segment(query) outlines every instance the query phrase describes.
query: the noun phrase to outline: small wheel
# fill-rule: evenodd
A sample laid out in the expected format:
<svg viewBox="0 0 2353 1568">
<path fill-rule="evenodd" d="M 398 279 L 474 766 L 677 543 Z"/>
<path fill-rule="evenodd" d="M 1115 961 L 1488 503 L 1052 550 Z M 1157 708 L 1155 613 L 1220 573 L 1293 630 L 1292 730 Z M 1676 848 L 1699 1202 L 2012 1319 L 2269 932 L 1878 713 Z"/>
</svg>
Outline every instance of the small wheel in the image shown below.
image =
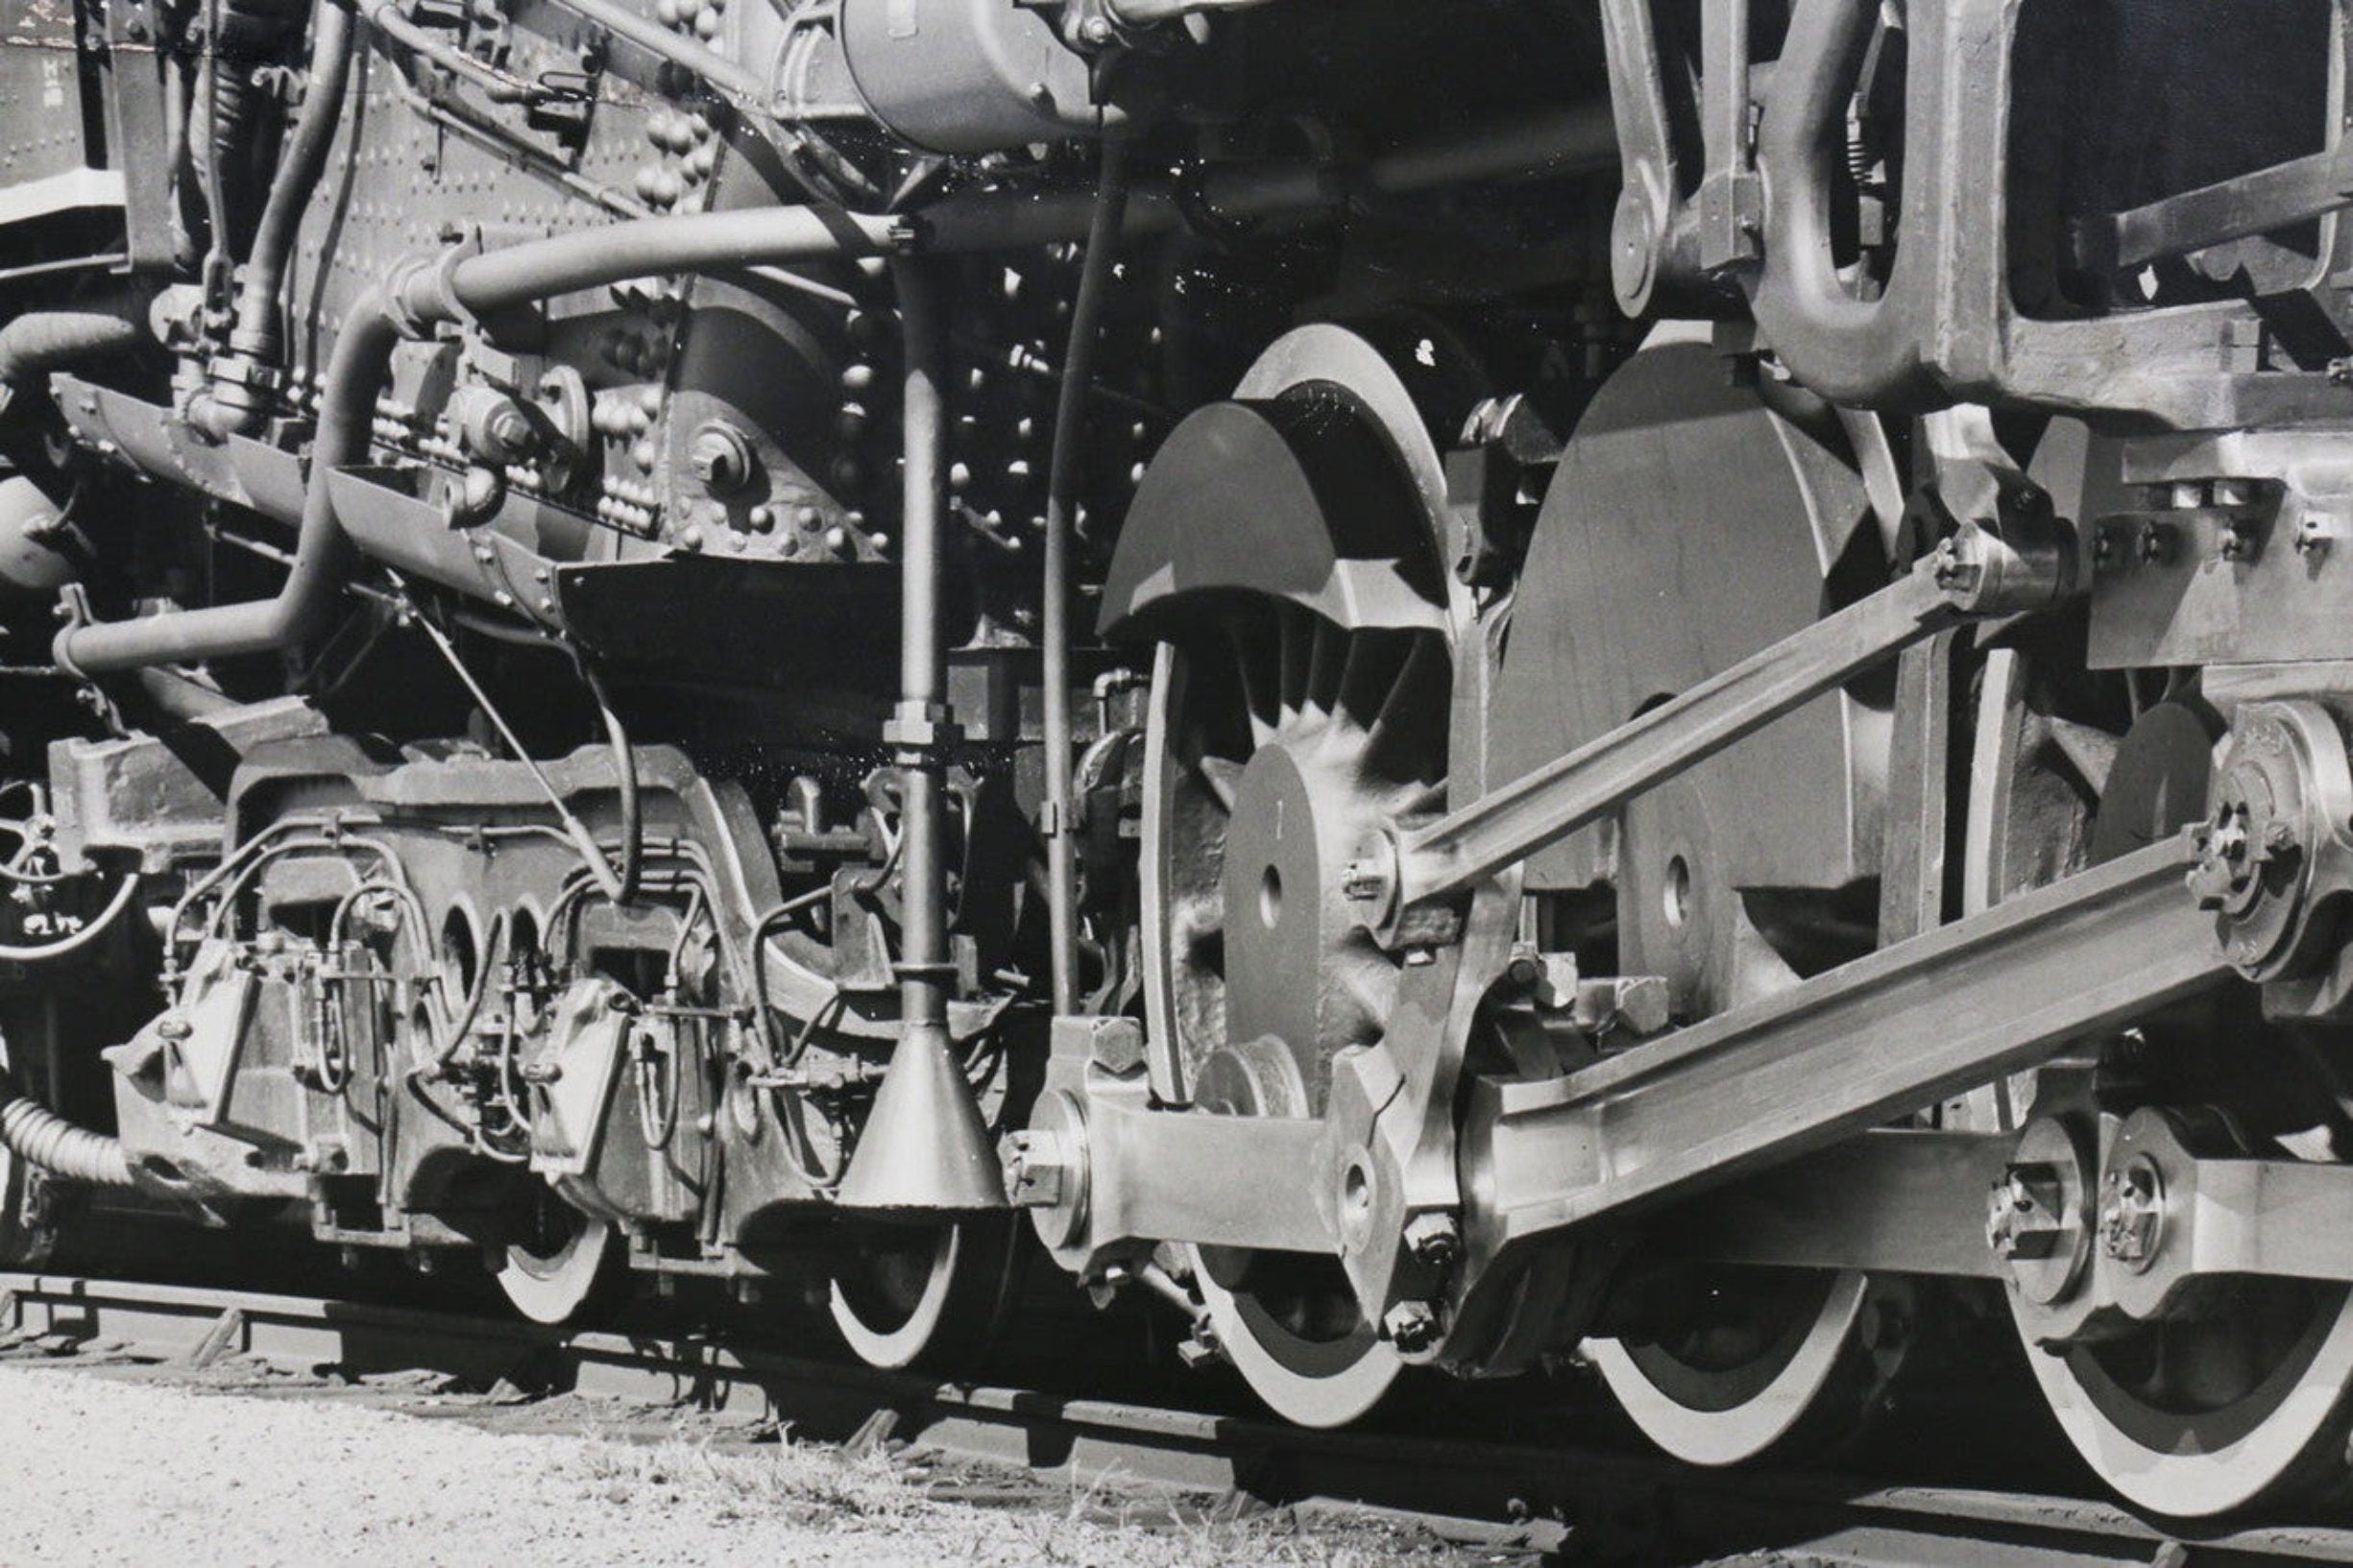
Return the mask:
<svg viewBox="0 0 2353 1568">
<path fill-rule="evenodd" d="M 541 1189 L 506 1243 L 497 1280 L 511 1303 L 528 1319 L 552 1325 L 570 1321 L 596 1292 L 605 1276 L 605 1266 L 616 1231 L 612 1222 L 580 1213 L 550 1191 Z"/>
<path fill-rule="evenodd" d="M 828 1297 L 833 1321 L 853 1353 L 868 1365 L 891 1371 L 920 1364 L 947 1369 L 979 1354 L 1006 1317 L 1018 1282 L 1021 1258 L 1017 1229 L 1003 1217 L 986 1217 L 935 1226 L 880 1225 L 862 1228 L 853 1249 L 854 1261 L 835 1274 Z"/>
<path fill-rule="evenodd" d="M 1901 1310 L 1900 1287 L 1857 1272 L 1745 1268 L 1717 1271 L 1723 1279 L 1678 1292 L 1693 1304 L 1682 1323 L 1651 1339 L 1592 1339 L 1585 1349 L 1620 1406 L 1653 1444 L 1686 1462 L 1713 1466 L 1744 1463 L 1850 1432 L 1856 1411 L 1870 1409 L 1894 1370 L 1895 1358 L 1873 1354 L 1880 1324 Z"/>
</svg>

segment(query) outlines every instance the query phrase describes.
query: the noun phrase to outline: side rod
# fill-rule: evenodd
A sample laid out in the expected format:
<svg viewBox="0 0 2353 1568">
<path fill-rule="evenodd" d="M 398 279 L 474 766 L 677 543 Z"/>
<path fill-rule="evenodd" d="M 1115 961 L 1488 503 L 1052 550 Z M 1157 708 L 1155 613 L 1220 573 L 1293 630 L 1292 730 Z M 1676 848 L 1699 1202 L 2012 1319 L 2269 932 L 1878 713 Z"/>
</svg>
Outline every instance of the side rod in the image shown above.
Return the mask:
<svg viewBox="0 0 2353 1568">
<path fill-rule="evenodd" d="M 2045 1055 L 2064 1041 L 2118 1025 L 2229 973 L 2211 925 L 2183 888 L 2184 849 L 2167 840 L 1861 958 L 1789 989 L 1559 1079 L 1527 1083 L 1481 1082 L 1474 1096 L 1468 1145 L 1484 1150 L 1492 1168 L 1490 1234 L 1502 1243 L 1701 1190 L 1823 1146 Z"/>
</svg>

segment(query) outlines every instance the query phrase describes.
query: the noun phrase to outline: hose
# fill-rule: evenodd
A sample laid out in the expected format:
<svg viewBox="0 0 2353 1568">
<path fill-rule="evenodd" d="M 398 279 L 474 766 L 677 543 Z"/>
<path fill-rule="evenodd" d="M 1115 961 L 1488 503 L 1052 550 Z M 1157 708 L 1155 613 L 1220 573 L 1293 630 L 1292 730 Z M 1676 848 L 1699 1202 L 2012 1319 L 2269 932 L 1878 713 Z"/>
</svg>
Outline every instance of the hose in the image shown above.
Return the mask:
<svg viewBox="0 0 2353 1568">
<path fill-rule="evenodd" d="M 209 205 L 215 229 L 210 240 L 214 253 L 234 261 L 243 257 L 255 202 L 252 138 L 261 122 L 260 107 L 266 102 L 257 68 L 276 60 L 293 26 L 296 0 L 214 0 L 216 28 L 207 43 L 206 136 Z"/>
<path fill-rule="evenodd" d="M 1077 1011 L 1077 948 L 1075 896 L 1072 715 L 1070 706 L 1070 549 L 1088 396 L 1093 384 L 1093 364 L 1115 248 L 1125 221 L 1127 199 L 1125 142 L 1116 136 L 1104 142 L 1098 189 L 1062 366 L 1050 462 L 1042 557 L 1042 668 L 1050 933 L 1053 1005 L 1057 1015 Z"/>
<path fill-rule="evenodd" d="M 336 133 L 350 79 L 358 27 L 346 0 L 318 0 L 313 26 L 309 84 L 297 124 L 280 157 L 243 273 L 229 345 L 231 358 L 274 367 L 283 353 L 281 297 L 295 240 Z M 217 369 L 212 384 L 190 411 L 190 421 L 217 439 L 232 433 L 250 433 L 261 424 L 267 411 L 262 398 L 241 381 L 222 378 Z"/>
<path fill-rule="evenodd" d="M 45 1108 L 26 1095 L 4 1069 L 0 1069 L 0 1145 L 27 1162 L 67 1179 L 106 1187 L 133 1188 L 127 1153 L 118 1139 L 78 1126 Z"/>
</svg>

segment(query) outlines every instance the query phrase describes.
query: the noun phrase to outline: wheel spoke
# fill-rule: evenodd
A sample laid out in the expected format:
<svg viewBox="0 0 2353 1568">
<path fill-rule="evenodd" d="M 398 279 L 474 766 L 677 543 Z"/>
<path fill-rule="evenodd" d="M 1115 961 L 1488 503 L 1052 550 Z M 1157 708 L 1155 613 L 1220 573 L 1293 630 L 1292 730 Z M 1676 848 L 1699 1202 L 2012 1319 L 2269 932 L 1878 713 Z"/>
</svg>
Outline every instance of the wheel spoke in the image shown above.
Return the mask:
<svg viewBox="0 0 2353 1568">
<path fill-rule="evenodd" d="M 1224 627 L 1234 657 L 1234 670 L 1244 712 L 1250 725 L 1253 748 L 1266 743 L 1274 735 L 1281 709 L 1279 690 L 1271 689 L 1269 676 L 1268 663 L 1251 627 L 1238 619 L 1228 619 Z"/>
<path fill-rule="evenodd" d="M 1419 777 L 1444 765 L 1444 679 L 1450 666 L 1437 639 L 1418 636 L 1368 729 L 1363 745 L 1363 765 L 1367 775 Z M 1395 765 L 1384 771 L 1384 761 Z"/>
<path fill-rule="evenodd" d="M 1243 764 L 1227 758 L 1203 754 L 1189 760 L 1188 769 L 1224 814 L 1230 817 L 1234 808 Z"/>
<path fill-rule="evenodd" d="M 1343 677 L 1345 654 L 1351 639 L 1342 629 L 1321 615 L 1312 617 L 1313 642 L 1307 686 L 1311 705 L 1329 715 L 1335 709 Z"/>
</svg>

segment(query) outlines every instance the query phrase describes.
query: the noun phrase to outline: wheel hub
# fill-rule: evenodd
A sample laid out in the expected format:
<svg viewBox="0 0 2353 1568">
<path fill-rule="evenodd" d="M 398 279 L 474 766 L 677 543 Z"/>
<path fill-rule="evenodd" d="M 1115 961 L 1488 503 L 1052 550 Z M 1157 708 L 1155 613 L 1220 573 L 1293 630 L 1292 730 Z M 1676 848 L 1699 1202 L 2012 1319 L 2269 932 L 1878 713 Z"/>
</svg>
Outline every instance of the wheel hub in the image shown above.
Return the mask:
<svg viewBox="0 0 2353 1568">
<path fill-rule="evenodd" d="M 1342 1047 L 1378 1037 L 1380 1022 L 1366 1003 L 1391 966 L 1366 945 L 1340 884 L 1352 845 L 1377 818 L 1377 806 L 1338 768 L 1320 763 L 1308 747 L 1279 741 L 1258 750 L 1243 771 L 1226 845 L 1224 877 L 1228 1036 L 1240 1042 L 1271 1036 L 1291 1049 L 1306 1080 L 1311 1105 L 1322 1102 L 1328 1056 Z"/>
</svg>

